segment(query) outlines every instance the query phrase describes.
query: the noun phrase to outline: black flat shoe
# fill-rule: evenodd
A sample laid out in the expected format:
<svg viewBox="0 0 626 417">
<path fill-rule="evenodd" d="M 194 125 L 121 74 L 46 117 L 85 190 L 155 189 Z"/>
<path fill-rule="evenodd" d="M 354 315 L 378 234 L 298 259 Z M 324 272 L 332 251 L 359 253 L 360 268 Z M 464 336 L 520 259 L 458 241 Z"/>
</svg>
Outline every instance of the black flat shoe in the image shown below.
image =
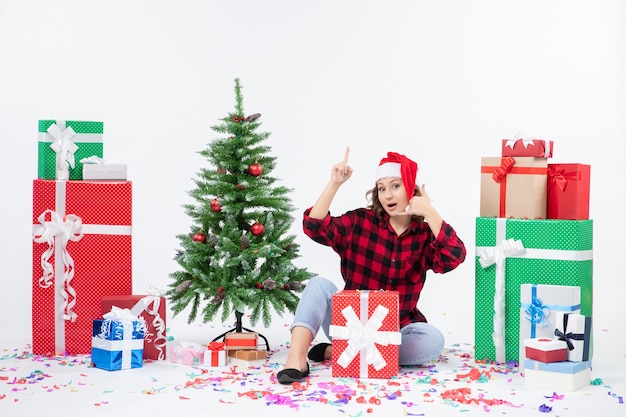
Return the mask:
<svg viewBox="0 0 626 417">
<path fill-rule="evenodd" d="M 309 359 L 315 362 L 323 362 L 325 359 L 325 352 L 327 347 L 332 345 L 329 343 L 319 343 L 311 348 L 307 355 L 308 359 Z"/>
<path fill-rule="evenodd" d="M 307 369 L 303 372 L 297 369 L 293 368 L 287 368 L 282 370 L 277 373 L 277 380 L 282 384 L 289 384 L 300 381 L 305 378 L 310 374 L 310 368 L 307 362 Z"/>
</svg>

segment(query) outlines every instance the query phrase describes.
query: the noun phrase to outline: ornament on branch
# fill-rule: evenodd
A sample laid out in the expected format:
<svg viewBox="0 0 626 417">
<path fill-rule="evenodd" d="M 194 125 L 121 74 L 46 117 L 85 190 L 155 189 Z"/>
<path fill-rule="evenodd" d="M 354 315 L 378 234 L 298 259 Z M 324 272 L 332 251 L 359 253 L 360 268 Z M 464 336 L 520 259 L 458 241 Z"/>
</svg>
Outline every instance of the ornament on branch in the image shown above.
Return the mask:
<svg viewBox="0 0 626 417">
<path fill-rule="evenodd" d="M 295 282 L 293 283 L 287 283 L 283 285 L 283 289 L 286 290 L 300 291 L 303 289 L 303 285 L 301 283 Z"/>
<path fill-rule="evenodd" d="M 217 236 L 215 234 L 211 234 L 209 238 L 209 242 L 212 247 L 213 247 L 217 246 L 218 242 Z"/>
<path fill-rule="evenodd" d="M 206 243 L 207 240 L 206 235 L 200 232 L 196 233 L 195 233 L 192 238 L 193 241 L 202 243 Z"/>
<path fill-rule="evenodd" d="M 211 304 L 216 305 L 220 304 L 225 299 L 226 295 L 227 294 L 223 291 L 219 291 L 210 301 Z"/>
<path fill-rule="evenodd" d="M 274 290 L 276 287 L 276 283 L 273 279 L 269 278 L 265 280 L 264 280 L 262 285 L 264 286 L 262 287 L 268 290 Z"/>
<path fill-rule="evenodd" d="M 252 122 L 260 118 L 261 114 L 259 113 L 255 113 L 253 114 L 248 116 L 246 119 L 247 122 Z"/>
<path fill-rule="evenodd" d="M 219 200 L 216 198 L 215 198 L 211 201 L 210 205 L 211 209 L 216 212 L 220 212 L 221 210 L 221 206 Z"/>
<path fill-rule="evenodd" d="M 242 249 L 246 249 L 250 246 L 250 242 L 247 236 L 245 235 L 246 234 L 242 235 L 240 240 Z"/>
<path fill-rule="evenodd" d="M 261 175 L 263 171 L 263 169 L 262 165 L 257 162 L 255 162 L 249 166 L 248 171 L 249 174 L 255 177 L 257 177 Z"/>
<path fill-rule="evenodd" d="M 240 190 L 244 190 L 245 188 L 243 185 L 239 184 L 237 184 L 236 187 Z"/>
<path fill-rule="evenodd" d="M 179 293 L 186 291 L 191 285 L 192 284 L 192 280 L 186 280 L 179 284 L 175 289 L 176 292 Z"/>
<path fill-rule="evenodd" d="M 250 232 L 255 236 L 259 236 L 263 234 L 264 232 L 264 228 L 263 224 L 262 224 L 257 221 L 250 227 Z"/>
<path fill-rule="evenodd" d="M 226 174 L 227 172 L 227 170 L 226 169 L 222 167 L 218 167 L 217 169 L 217 173 L 220 174 Z"/>
</svg>

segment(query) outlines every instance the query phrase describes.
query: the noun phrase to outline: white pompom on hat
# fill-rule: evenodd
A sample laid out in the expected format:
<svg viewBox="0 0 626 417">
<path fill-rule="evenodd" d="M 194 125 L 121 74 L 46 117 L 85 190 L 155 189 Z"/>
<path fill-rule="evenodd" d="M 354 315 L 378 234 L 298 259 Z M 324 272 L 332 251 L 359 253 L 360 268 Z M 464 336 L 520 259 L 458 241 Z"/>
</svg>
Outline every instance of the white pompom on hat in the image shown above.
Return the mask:
<svg viewBox="0 0 626 417">
<path fill-rule="evenodd" d="M 401 154 L 393 152 L 388 152 L 386 157 L 382 158 L 377 169 L 375 181 L 377 181 L 382 178 L 393 177 L 402 178 L 408 198 L 412 198 L 414 194 L 418 169 L 418 164 Z"/>
</svg>

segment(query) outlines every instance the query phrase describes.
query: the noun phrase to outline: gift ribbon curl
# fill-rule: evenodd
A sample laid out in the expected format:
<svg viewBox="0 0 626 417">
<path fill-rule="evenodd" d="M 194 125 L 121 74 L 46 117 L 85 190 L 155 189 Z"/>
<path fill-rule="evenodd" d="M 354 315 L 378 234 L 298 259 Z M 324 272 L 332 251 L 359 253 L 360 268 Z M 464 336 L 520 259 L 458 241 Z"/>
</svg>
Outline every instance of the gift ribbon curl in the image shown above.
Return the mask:
<svg viewBox="0 0 626 417">
<path fill-rule="evenodd" d="M 379 331 L 378 329 L 382 326 L 383 320 L 387 315 L 390 310 L 379 304 L 367 322 L 363 324 L 351 306 L 347 306 L 341 311 L 346 320 L 346 326 L 331 326 L 331 335 L 335 338 L 348 340 L 347 346 L 336 362 L 345 369 L 356 356 L 359 352 L 366 363 L 373 365 L 375 370 L 380 370 L 386 366 L 386 362 L 379 350 L 376 348 L 376 344 L 384 346 L 401 343 L 401 333 L 392 331 Z"/>
<path fill-rule="evenodd" d="M 495 248 L 485 248 L 479 259 L 481 266 L 486 268 L 494 264 L 496 268 L 495 281 L 494 310 L 494 331 L 492 335 L 496 351 L 496 361 L 501 362 L 506 362 L 505 341 L 505 294 L 506 258 L 518 255 L 526 251 L 521 240 L 511 239 L 502 240 Z"/>
<path fill-rule="evenodd" d="M 139 300 L 135 306 L 131 310 L 132 313 L 139 316 L 143 310 L 148 314 L 153 317 L 152 324 L 156 332 L 156 336 L 153 342 L 153 344 L 158 351 L 158 359 L 161 360 L 165 358 L 165 349 L 167 341 L 165 334 L 166 329 L 165 322 L 159 313 L 161 298 L 164 292 L 157 289 L 151 286 L 148 292 L 149 295 Z M 146 339 L 150 339 L 152 335 L 146 331 Z"/>
<path fill-rule="evenodd" d="M 46 243 L 48 247 L 41 256 L 41 263 L 43 274 L 39 281 L 39 285 L 44 288 L 49 288 L 55 276 L 55 272 L 50 261 L 51 256 L 56 253 L 55 249 L 59 250 L 62 262 L 55 261 L 58 280 L 62 274 L 63 285 L 60 286 L 60 292 L 63 299 L 63 319 L 75 321 L 77 316 L 73 309 L 75 302 L 76 293 L 71 284 L 74 274 L 74 261 L 67 249 L 67 242 L 72 241 L 78 241 L 83 237 L 82 226 L 82 219 L 76 215 L 70 214 L 63 217 L 51 210 L 45 210 L 38 218 L 39 226 L 34 230 L 33 240 L 38 243 Z M 46 214 L 50 214 L 51 221 L 46 221 Z"/>
<path fill-rule="evenodd" d="M 79 147 L 74 143 L 72 139 L 76 134 L 72 127 L 62 129 L 56 124 L 54 124 L 49 127 L 47 131 L 54 139 L 50 146 L 50 148 L 57 154 L 56 165 L 57 172 L 62 171 L 66 171 L 68 167 L 75 168 L 75 154 Z"/>
</svg>

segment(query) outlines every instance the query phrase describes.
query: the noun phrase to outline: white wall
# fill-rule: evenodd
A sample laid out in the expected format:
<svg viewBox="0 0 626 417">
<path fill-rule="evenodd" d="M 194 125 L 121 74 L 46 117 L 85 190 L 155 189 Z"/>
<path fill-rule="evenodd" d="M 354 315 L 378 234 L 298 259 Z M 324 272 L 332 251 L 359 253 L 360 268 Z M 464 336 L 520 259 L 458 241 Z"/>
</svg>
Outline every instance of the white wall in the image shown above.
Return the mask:
<svg viewBox="0 0 626 417">
<path fill-rule="evenodd" d="M 37 119 L 103 120 L 105 124 L 105 159 L 128 163 L 129 178 L 134 182 L 134 293 L 144 293 L 151 284 L 164 289 L 177 266 L 172 259 L 179 244 L 174 235 L 187 232 L 191 222 L 182 211 L 194 175 L 206 163 L 197 153 L 215 136 L 209 127 L 234 108 L 233 79 L 240 76 L 247 113 L 262 112 L 262 130 L 272 133 L 268 143 L 279 161 L 273 175 L 292 188 L 296 219 L 293 230 L 301 245 L 300 264 L 338 281 L 338 259 L 332 251 L 308 241 L 300 229 L 301 210 L 312 204 L 348 144 L 355 175 L 333 203 L 334 214 L 363 204 L 378 161 L 389 149 L 404 153 L 418 161 L 421 178 L 444 218 L 454 225 L 469 248 L 469 260 L 450 275 L 429 277 L 421 306 L 432 322 L 469 336 L 473 334 L 474 222 L 479 210 L 479 157 L 500 155 L 500 140 L 521 131 L 535 132 L 555 141 L 554 162 L 576 162 L 592 164 L 591 215 L 594 221 L 595 324 L 604 329 L 624 328 L 615 313 L 625 291 L 621 242 L 625 230 L 622 204 L 625 174 L 626 88 L 626 3 L 617 0 L 575 1 L 314 1 L 140 1 L 0 0 L 0 130 L 3 140 L 0 189 L 3 222 L 0 245 L 0 335 L 30 340 L 30 308 L 32 180 L 37 176 Z M 186 327 L 184 318 L 177 323 L 179 333 Z"/>
</svg>

